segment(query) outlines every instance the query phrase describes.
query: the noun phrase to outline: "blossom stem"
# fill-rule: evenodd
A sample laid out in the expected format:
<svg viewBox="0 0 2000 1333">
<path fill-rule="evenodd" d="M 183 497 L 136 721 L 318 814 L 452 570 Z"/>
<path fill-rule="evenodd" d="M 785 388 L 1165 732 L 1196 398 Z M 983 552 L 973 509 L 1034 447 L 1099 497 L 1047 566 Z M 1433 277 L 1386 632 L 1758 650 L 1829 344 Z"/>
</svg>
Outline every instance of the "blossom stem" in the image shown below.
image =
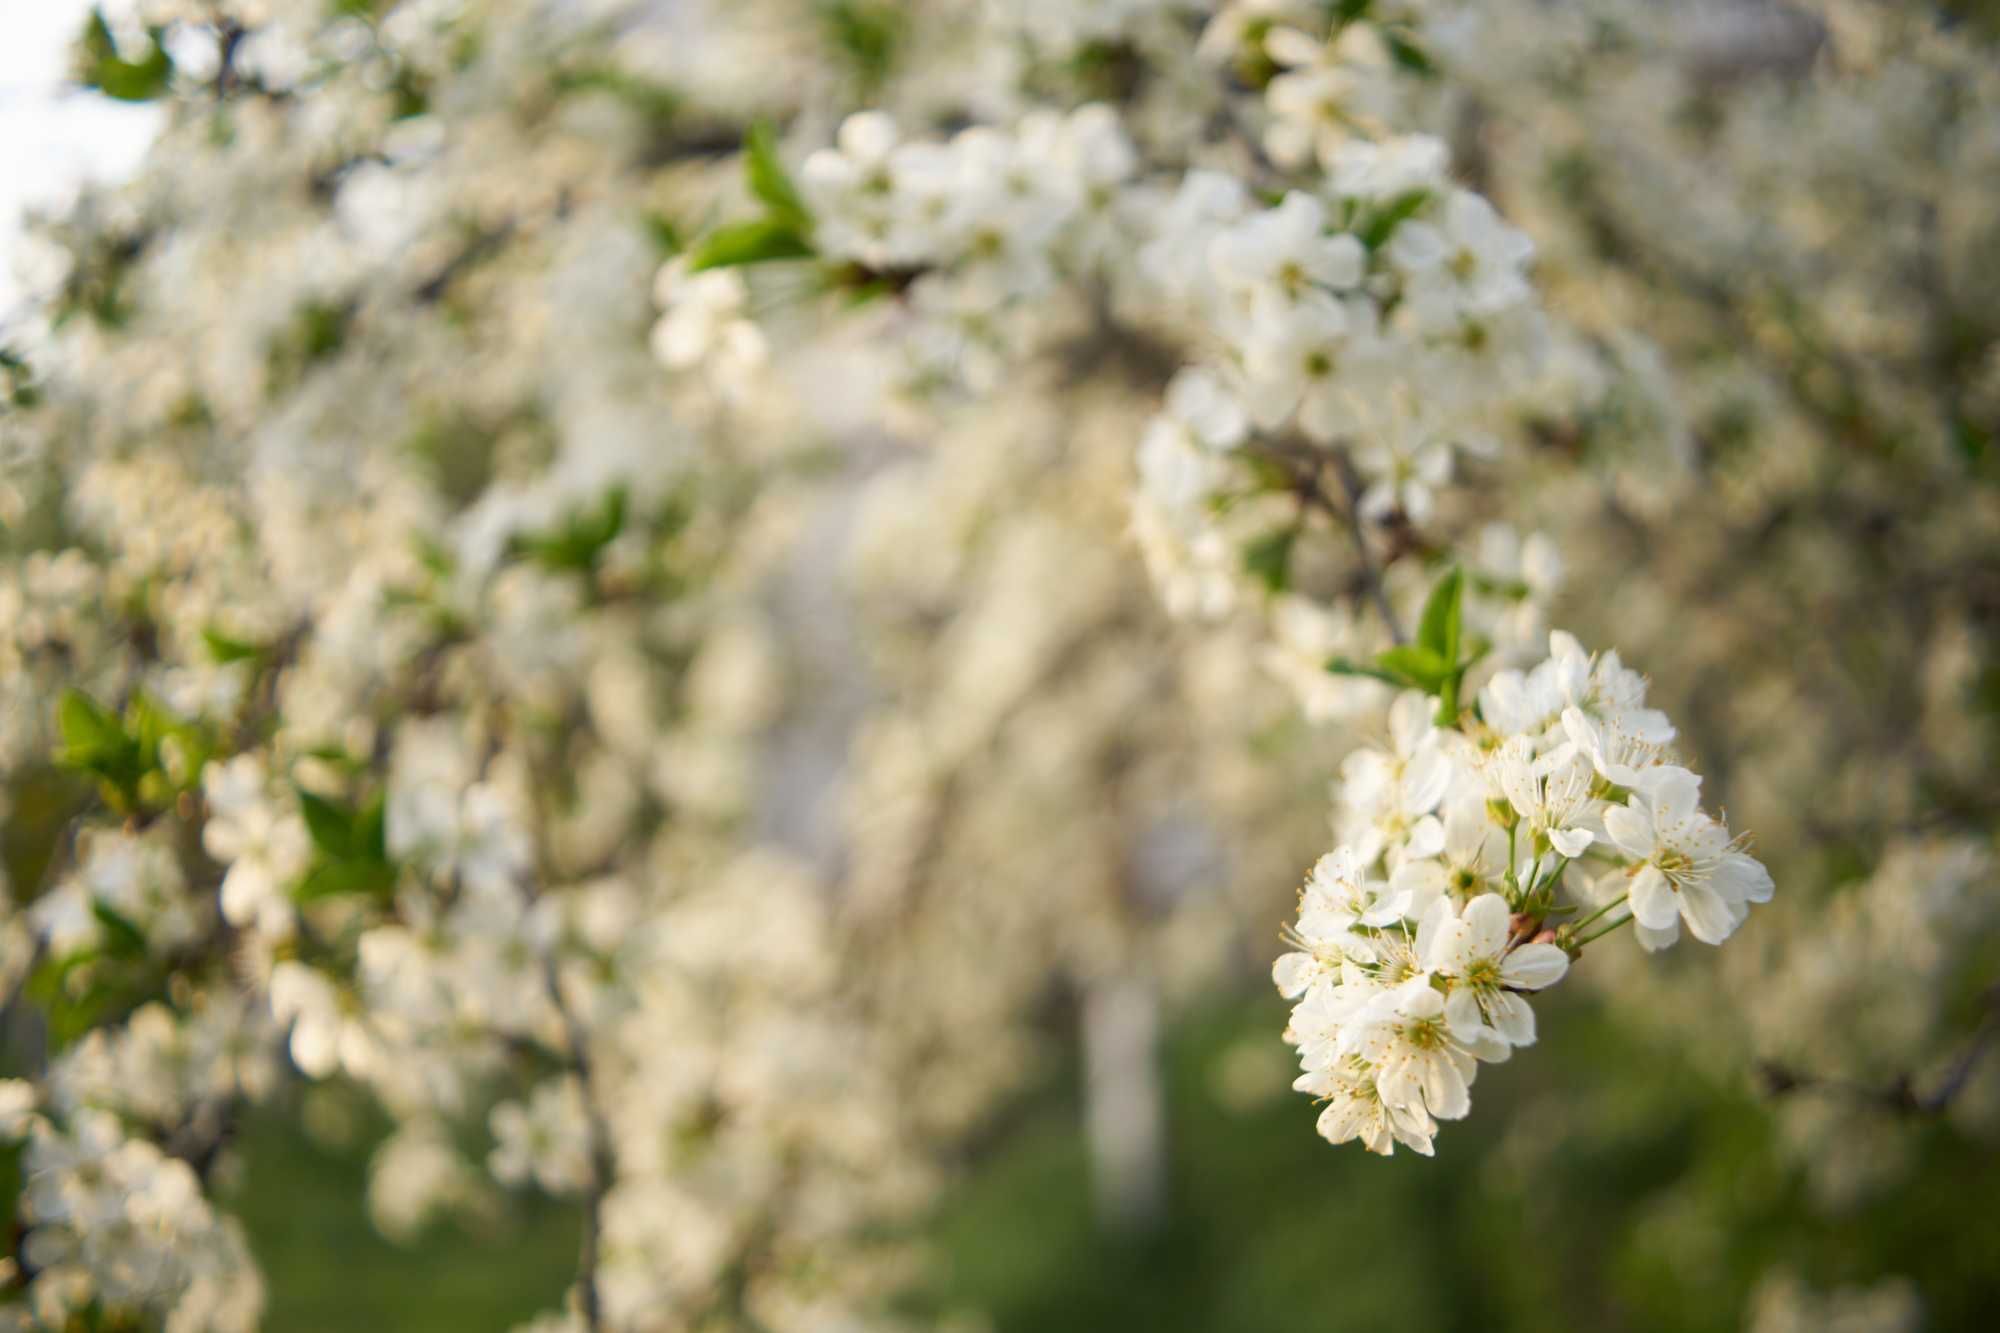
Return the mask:
<svg viewBox="0 0 2000 1333">
<path fill-rule="evenodd" d="M 1572 925 L 1572 929 L 1579 931 L 1588 926 L 1616 908 L 1626 903 L 1628 895 L 1622 894 L 1615 899 Z"/>
<path fill-rule="evenodd" d="M 1578 937 L 1575 941 L 1575 947 L 1581 948 L 1589 943 L 1610 933 L 1629 923 L 1635 918 L 1629 914 L 1599 928 L 1589 934 Z"/>
</svg>

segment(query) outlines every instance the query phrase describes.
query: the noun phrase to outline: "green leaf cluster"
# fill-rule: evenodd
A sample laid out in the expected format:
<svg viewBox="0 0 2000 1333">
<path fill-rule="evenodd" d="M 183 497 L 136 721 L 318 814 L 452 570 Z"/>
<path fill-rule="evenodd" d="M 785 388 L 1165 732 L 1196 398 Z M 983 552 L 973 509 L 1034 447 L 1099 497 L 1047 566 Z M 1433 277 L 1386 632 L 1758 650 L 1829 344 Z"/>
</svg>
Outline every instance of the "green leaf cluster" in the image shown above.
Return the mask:
<svg viewBox="0 0 2000 1333">
<path fill-rule="evenodd" d="M 1291 556 L 1301 529 L 1297 525 L 1277 529 L 1248 543 L 1244 549 L 1243 556 L 1245 571 L 1258 579 L 1272 594 L 1282 592 L 1289 586 Z"/>
<path fill-rule="evenodd" d="M 745 138 L 744 157 L 747 181 L 752 194 L 766 207 L 764 217 L 718 228 L 693 247 L 689 267 L 695 271 L 815 257 L 816 253 L 810 239 L 814 220 L 778 157 L 775 134 L 769 125 L 752 125 Z"/>
<path fill-rule="evenodd" d="M 57 727 L 61 743 L 54 758 L 60 766 L 94 777 L 107 804 L 126 815 L 165 810 L 198 782 L 202 767 L 213 750 L 213 741 L 202 728 L 178 718 L 144 692 L 133 695 L 121 715 L 105 707 L 74 687 L 64 692 L 57 706 Z"/>
<path fill-rule="evenodd" d="M 589 575 L 594 573 L 606 550 L 626 529 L 630 495 L 624 486 L 614 486 L 600 503 L 574 511 L 557 526 L 547 531 L 521 537 L 516 541 L 519 552 L 553 572 Z"/>
<path fill-rule="evenodd" d="M 1421 211 L 1432 199 L 1431 191 L 1418 189 L 1403 193 L 1376 207 L 1364 209 L 1354 221 L 1353 228 L 1358 239 L 1371 251 L 1379 249 L 1391 238 L 1398 227 Z"/>
<path fill-rule="evenodd" d="M 1452 725 L 1460 714 L 1460 694 L 1466 672 L 1491 648 L 1483 639 L 1464 637 L 1462 619 L 1465 577 L 1461 568 L 1453 567 L 1438 580 L 1426 601 L 1415 640 L 1380 652 L 1371 664 L 1359 664 L 1345 658 L 1332 658 L 1325 667 L 1331 673 L 1370 677 L 1401 688 L 1416 688 L 1439 699 L 1437 724 Z"/>
<path fill-rule="evenodd" d="M 82 84 L 117 100 L 131 102 L 146 102 L 158 99 L 167 92 L 174 70 L 173 62 L 164 45 L 164 31 L 156 27 L 149 30 L 150 46 L 144 59 L 133 61 L 123 59 L 101 10 L 93 9 L 85 25 L 79 56 L 78 78 Z"/>
<path fill-rule="evenodd" d="M 294 897 L 302 903 L 351 894 L 385 896 L 394 890 L 397 871 L 386 850 L 385 799 L 379 794 L 359 805 L 350 805 L 299 787 L 296 791 L 301 811 L 315 850 L 314 863 L 295 890 Z"/>
</svg>

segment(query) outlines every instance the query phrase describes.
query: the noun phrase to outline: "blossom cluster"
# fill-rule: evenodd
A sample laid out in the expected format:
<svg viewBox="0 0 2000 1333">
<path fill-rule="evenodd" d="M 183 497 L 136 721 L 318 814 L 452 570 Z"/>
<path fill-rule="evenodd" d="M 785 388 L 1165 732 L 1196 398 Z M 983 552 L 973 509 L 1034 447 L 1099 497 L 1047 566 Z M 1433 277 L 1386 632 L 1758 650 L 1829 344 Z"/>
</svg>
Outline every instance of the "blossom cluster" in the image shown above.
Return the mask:
<svg viewBox="0 0 2000 1333">
<path fill-rule="evenodd" d="M 1319 1131 L 1335 1144 L 1355 1139 L 1387 1156 L 1398 1142 L 1429 1156 L 1438 1122 L 1466 1116 L 1479 1062 L 1501 1062 L 1537 1037 L 1529 995 L 1560 981 L 1590 941 L 1627 924 L 1648 951 L 1673 945 L 1682 927 L 1702 942 L 1719 945 L 1773 891 L 1772 878 L 1720 821 L 1699 808 L 1700 777 L 1671 761 L 1672 724 L 1645 702 L 1646 682 L 1611 653 L 1589 656 L 1571 636 L 1556 632 L 1542 664 L 1494 674 L 1469 710 L 1439 712 L 1423 693 L 1405 693 L 1390 710 L 1388 747 L 1357 749 L 1343 764 L 1335 826 L 1341 844 L 1313 866 L 1289 937 L 1297 947 L 1273 967 L 1279 991 L 1296 1002 L 1287 1033 L 1305 1068 L 1294 1087 L 1323 1101 Z"/>
</svg>

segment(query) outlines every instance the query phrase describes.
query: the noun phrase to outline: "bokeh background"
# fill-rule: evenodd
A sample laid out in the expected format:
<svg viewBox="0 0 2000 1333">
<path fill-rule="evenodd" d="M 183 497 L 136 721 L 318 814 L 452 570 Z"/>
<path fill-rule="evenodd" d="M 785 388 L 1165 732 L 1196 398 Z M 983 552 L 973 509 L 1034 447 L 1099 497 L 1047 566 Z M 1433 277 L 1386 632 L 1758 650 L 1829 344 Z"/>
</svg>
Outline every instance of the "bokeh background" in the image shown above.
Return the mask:
<svg viewBox="0 0 2000 1333">
<path fill-rule="evenodd" d="M 819 866 L 867 856 L 837 810 L 881 775 L 851 754 L 900 708 L 941 734 L 952 706 L 979 717 L 990 752 L 950 798 L 1028 811 L 938 836 L 936 878 L 1032 903 L 994 929 L 1006 950 L 1067 917 L 1023 889 L 1112 825 L 1135 832 L 1061 963 L 1004 985 L 1005 1045 L 939 1157 L 940 1187 L 911 1226 L 922 1261 L 894 1300 L 918 1325 L 1044 1330 L 1546 1329 L 1982 1329 L 2000 1316 L 2000 1052 L 1987 1060 L 2000 967 L 1995 746 L 2000 728 L 2000 115 L 1991 5 L 1514 3 L 1492 50 L 1434 52 L 1464 95 L 1421 103 L 1501 209 L 1536 238 L 1549 305 L 1581 330 L 1576 412 L 1524 425 L 1534 484 L 1474 474 L 1562 542 L 1572 571 L 1553 618 L 1641 663 L 1735 826 L 1755 828 L 1780 895 L 1726 950 L 1646 959 L 1628 946 L 1542 1009 L 1540 1045 L 1479 1078 L 1479 1110 L 1427 1161 L 1331 1149 L 1314 1135 L 1266 974 L 1300 869 L 1325 849 L 1325 791 L 1344 746 L 1307 727 L 1269 676 L 1160 614 L 1131 551 L 1065 565 L 1093 531 L 1119 542 L 1126 455 L 1146 393 L 1037 385 L 1034 455 L 999 425 L 967 446 L 969 483 L 877 430 L 828 425 L 787 475 L 792 507 L 752 598 L 787 701 L 758 720 L 744 820 L 757 838 Z M 549 202 L 498 178 L 543 171 L 615 198 L 574 228 L 496 240 L 502 277 L 434 315 L 506 365 L 600 353 L 559 324 L 603 295 L 643 367 L 662 199 L 732 199 L 712 133 L 786 101 L 779 91 L 702 85 L 714 28 L 753 45 L 778 24 L 784 69 L 822 72 L 806 134 L 831 130 L 824 106 L 940 102 L 924 68 L 962 17 L 950 5 L 637 5 L 600 51 L 468 55 L 463 93 L 431 86 L 411 122 L 466 127 L 518 92 L 540 110 L 449 169 L 468 216 Z M 212 1192 L 242 1219 L 268 1285 L 268 1328 L 375 1332 L 506 1328 L 558 1303 L 574 1273 L 578 1207 L 516 1190 L 385 1238 L 370 1211 L 371 1166 L 394 1123 L 362 1087 L 290 1082 L 244 1119 Z M 190 92 L 170 79 L 115 99 L 92 87 L 86 4 L 0 0 L 0 247 L 13 262 L 0 309 L 57 295 L 135 346 L 175 336 L 170 307 L 110 319 L 75 279 L 127 221 L 108 208 Z M 218 408 L 338 436 L 340 375 L 380 370 L 399 344 L 343 322 L 305 281 L 272 297 L 251 406 Z M 1046 601 L 1076 630 L 1086 659 L 1197 662 L 1148 677 L 1074 668 L 1061 643 L 1034 645 L 1061 668 L 994 704 L 936 646 L 985 644 Z M 464 506 L 498 473 L 449 410 L 448 357 L 427 342 L 402 393 L 436 417 L 416 433 L 437 494 Z M 1151 58 L 1145 40 L 1109 38 L 1031 68 L 1056 101 L 1118 96 L 1171 128 L 1172 89 L 1120 76 Z M 37 883 L 69 798 L 44 775 L 14 773 L 5 843 L 9 883 Z M 979 962 L 977 915 L 918 925 L 941 981 L 910 964 L 904 1000 Z M 1091 1013 L 1130 984 L 1144 990 L 1139 1074 L 1093 1048 Z M 847 604 L 829 569 L 908 561 L 925 540 L 959 552 L 933 587 L 906 571 Z M 566 267 L 547 329 L 490 333 L 509 309 L 510 271 Z M 384 270 L 430 243 L 419 203 L 393 199 L 353 225 L 381 230 Z M 1140 1146 L 1122 1157 L 1091 1137 L 1092 1107 L 1135 1078 L 1146 1115 L 1113 1126 Z M 987 516 L 1014 506 L 1060 531 L 1035 555 Z M 1044 860 L 1004 868 L 1023 826 L 1051 830 Z M 917 532 L 975 488 L 956 531 Z M 409 406 L 363 401 L 354 435 Z M 1966 1065 L 1948 1105 L 1917 1105 Z M 16 1021 L 9 1061 L 32 1065 Z M 217 170 L 259 171 L 248 150 Z"/>
</svg>

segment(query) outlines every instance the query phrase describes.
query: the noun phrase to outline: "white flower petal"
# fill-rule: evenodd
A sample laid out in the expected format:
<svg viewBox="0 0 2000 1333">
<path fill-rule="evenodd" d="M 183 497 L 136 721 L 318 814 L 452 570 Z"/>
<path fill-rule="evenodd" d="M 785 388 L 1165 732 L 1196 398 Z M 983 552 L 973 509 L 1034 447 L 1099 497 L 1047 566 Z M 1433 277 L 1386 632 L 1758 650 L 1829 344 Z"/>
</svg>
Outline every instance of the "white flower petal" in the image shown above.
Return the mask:
<svg viewBox="0 0 2000 1333">
<path fill-rule="evenodd" d="M 1630 890 L 1629 903 L 1637 923 L 1655 930 L 1664 929 L 1675 920 L 1679 913 L 1677 898 L 1672 886 L 1658 868 L 1650 864 L 1643 867 L 1633 879 Z"/>
</svg>

